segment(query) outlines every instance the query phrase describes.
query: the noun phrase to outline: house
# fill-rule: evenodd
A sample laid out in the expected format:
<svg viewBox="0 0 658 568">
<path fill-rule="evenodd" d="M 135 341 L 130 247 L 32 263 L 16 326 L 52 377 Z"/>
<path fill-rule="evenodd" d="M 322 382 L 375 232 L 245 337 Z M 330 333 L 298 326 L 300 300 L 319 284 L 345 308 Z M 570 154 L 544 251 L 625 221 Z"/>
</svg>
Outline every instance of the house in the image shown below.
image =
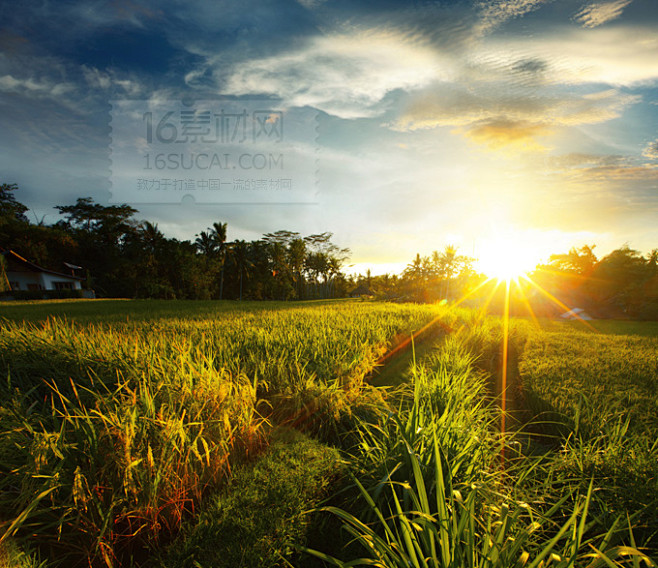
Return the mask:
<svg viewBox="0 0 658 568">
<path fill-rule="evenodd" d="M 365 284 L 367 283 L 361 282 L 355 289 L 350 292 L 350 297 L 355 298 L 367 296 L 372 296 L 373 294 L 369 287 Z"/>
<path fill-rule="evenodd" d="M 66 274 L 43 268 L 27 260 L 12 250 L 0 252 L 6 260 L 6 277 L 12 291 L 25 290 L 37 291 L 42 290 L 82 290 L 81 282 L 85 279 L 74 275 L 74 270 L 80 268 L 67 264 L 67 268 L 71 269 L 71 274 Z"/>
</svg>

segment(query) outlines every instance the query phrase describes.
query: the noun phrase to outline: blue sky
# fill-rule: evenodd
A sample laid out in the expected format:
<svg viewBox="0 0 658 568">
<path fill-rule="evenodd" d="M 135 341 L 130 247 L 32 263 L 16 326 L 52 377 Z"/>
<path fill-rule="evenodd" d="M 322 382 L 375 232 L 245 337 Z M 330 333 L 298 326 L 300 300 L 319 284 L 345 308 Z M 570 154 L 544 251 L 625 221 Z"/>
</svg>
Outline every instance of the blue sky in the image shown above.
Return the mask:
<svg viewBox="0 0 658 568">
<path fill-rule="evenodd" d="M 594 242 L 600 255 L 626 242 L 645 253 L 658 245 L 658 6 L 655 0 L 522 0 L 415 2 L 305 0 L 273 1 L 181 1 L 125 2 L 24 1 L 0 6 L 0 170 L 3 182 L 19 184 L 19 199 L 31 208 L 36 219 L 58 220 L 53 206 L 72 203 L 79 196 L 90 196 L 100 203 L 111 203 L 111 102 L 259 97 L 272 101 L 272 107 L 313 114 L 317 121 L 317 178 L 313 203 L 259 205 L 252 203 L 133 203 L 142 217 L 157 223 L 166 235 L 189 239 L 215 221 L 228 221 L 229 238 L 257 239 L 263 233 L 285 228 L 305 234 L 332 231 L 338 244 L 352 248 L 353 269 L 398 270 L 418 252 L 425 255 L 452 242 L 466 254 L 484 255 L 492 242 L 523 242 L 538 257 Z"/>
</svg>

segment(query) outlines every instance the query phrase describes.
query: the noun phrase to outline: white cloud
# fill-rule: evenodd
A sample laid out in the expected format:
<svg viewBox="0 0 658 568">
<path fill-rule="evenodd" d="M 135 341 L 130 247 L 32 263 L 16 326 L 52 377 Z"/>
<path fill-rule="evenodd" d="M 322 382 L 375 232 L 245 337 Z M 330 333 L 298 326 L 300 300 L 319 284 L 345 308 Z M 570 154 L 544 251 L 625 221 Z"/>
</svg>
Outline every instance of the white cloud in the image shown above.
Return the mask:
<svg viewBox="0 0 658 568">
<path fill-rule="evenodd" d="M 112 80 L 109 73 L 100 71 L 94 67 L 88 67 L 83 65 L 82 70 L 84 78 L 88 85 L 93 88 L 107 89 L 111 87 L 112 83 Z"/>
<path fill-rule="evenodd" d="M 310 10 L 318 8 L 320 6 L 326 2 L 326 0 L 297 0 L 299 4 Z"/>
<path fill-rule="evenodd" d="M 576 85 L 588 83 L 600 83 L 617 86 L 631 86 L 658 80 L 658 37 L 654 27 L 637 25 L 587 30 L 562 28 L 555 28 L 545 35 L 526 37 L 490 38 L 483 43 L 479 53 L 474 54 L 476 61 L 497 62 L 499 67 L 510 66 L 523 59 L 542 61 L 548 63 L 542 75 L 545 83 Z"/>
<path fill-rule="evenodd" d="M 411 103 L 393 126 L 401 130 L 412 130 L 444 126 L 465 126 L 502 119 L 517 124 L 523 122 L 530 126 L 536 125 L 563 126 L 600 123 L 620 116 L 626 107 L 639 101 L 639 96 L 624 94 L 612 89 L 579 96 L 574 94 L 550 95 L 541 96 L 533 92 L 499 92 L 496 83 L 477 85 L 470 88 L 458 89 L 452 86 L 438 85 L 428 89 Z"/>
<path fill-rule="evenodd" d="M 643 156 L 653 160 L 658 160 L 658 139 L 649 143 L 644 149 L 642 154 Z"/>
<path fill-rule="evenodd" d="M 585 28 L 594 28 L 618 18 L 622 13 L 624 8 L 630 4 L 633 0 L 614 0 L 609 2 L 593 3 L 585 7 L 576 14 L 574 18 L 577 21 Z"/>
<path fill-rule="evenodd" d="M 54 98 L 70 93 L 76 89 L 75 84 L 64 81 L 58 81 L 47 78 L 33 77 L 17 78 L 10 74 L 0 77 L 0 90 L 27 93 L 34 95 L 52 96 Z"/>
<path fill-rule="evenodd" d="M 524 15 L 539 8 L 549 0 L 481 0 L 478 5 L 481 11 L 480 16 L 481 19 L 479 29 L 480 33 L 485 33 L 497 27 L 507 21 Z"/>
<path fill-rule="evenodd" d="M 449 79 L 452 73 L 451 63 L 430 47 L 395 32 L 383 30 L 375 30 L 316 37 L 298 50 L 266 58 L 242 62 L 233 68 L 225 85 L 226 91 L 238 95 L 259 93 L 276 95 L 292 106 L 311 106 L 342 118 L 373 116 L 381 112 L 376 107 L 389 92 L 398 89 L 412 90 L 421 88 L 440 78 Z"/>
<path fill-rule="evenodd" d="M 602 123 L 621 116 L 625 108 L 639 101 L 639 96 L 623 94 L 613 89 L 582 95 L 570 93 L 539 95 L 529 90 L 516 93 L 500 91 L 498 83 L 477 84 L 468 88 L 458 89 L 453 86 L 438 85 L 426 90 L 422 95 L 415 98 L 390 127 L 396 130 L 407 131 L 439 127 L 454 127 L 453 133 L 461 134 L 468 139 L 491 149 L 518 152 L 542 152 L 548 149 L 543 141 L 555 132 L 556 128 Z"/>
</svg>

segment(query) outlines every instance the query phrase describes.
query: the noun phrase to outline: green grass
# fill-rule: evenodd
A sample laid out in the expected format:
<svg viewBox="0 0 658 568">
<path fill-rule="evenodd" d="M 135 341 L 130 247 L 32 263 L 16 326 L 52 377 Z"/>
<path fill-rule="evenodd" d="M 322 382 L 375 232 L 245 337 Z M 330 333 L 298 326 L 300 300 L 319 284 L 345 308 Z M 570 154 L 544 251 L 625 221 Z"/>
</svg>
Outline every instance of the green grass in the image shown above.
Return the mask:
<svg viewBox="0 0 658 568">
<path fill-rule="evenodd" d="M 658 337 L 658 321 L 609 320 L 593 320 L 584 322 L 579 320 L 567 321 L 542 319 L 539 324 L 544 331 L 561 332 L 577 331 L 594 333 L 595 334 L 630 335 L 653 337 Z"/>
<path fill-rule="evenodd" d="M 609 525 L 618 513 L 636 515 L 637 536 L 655 551 L 658 546 L 658 519 L 655 513 L 658 494 L 658 338 L 651 333 L 655 326 L 653 322 L 598 322 L 593 322 L 599 332 L 575 323 L 562 324 L 554 323 L 531 334 L 519 365 L 519 373 L 527 411 L 543 424 L 540 431 L 553 438 L 543 438 L 560 452 L 554 456 L 554 468 L 568 483 L 594 479 L 601 485 L 596 497 L 599 512 Z"/>
<path fill-rule="evenodd" d="M 224 313 L 239 313 L 246 312 L 257 313 L 261 311 L 295 309 L 300 306 L 315 307 L 326 305 L 336 306 L 342 303 L 358 303 L 352 300 L 320 300 L 290 303 L 291 302 L 219 301 L 170 300 L 84 299 L 71 299 L 69 300 L 52 300 L 0 302 L 0 319 L 4 318 L 13 321 L 41 321 L 51 318 L 60 318 L 85 323 L 114 323 L 135 321 L 139 322 L 177 319 L 202 320 L 217 317 Z"/>
<path fill-rule="evenodd" d="M 376 424 L 364 424 L 361 430 L 362 440 L 352 461 L 356 466 L 354 482 L 359 495 L 341 506 L 332 505 L 319 509 L 318 514 L 329 512 L 341 520 L 352 544 L 343 551 L 311 549 L 306 553 L 339 567 L 375 565 L 383 568 L 553 566 L 607 566 L 653 564 L 635 545 L 633 533 L 620 517 L 606 527 L 590 511 L 598 487 L 590 480 L 581 493 L 578 483 L 572 488 L 563 480 L 551 479 L 559 470 L 551 459 L 531 458 L 520 452 L 513 434 L 498 435 L 492 427 L 497 409 L 485 401 L 485 376 L 474 364 L 477 357 L 469 348 L 478 341 L 467 327 L 436 347 L 435 351 L 410 369 L 412 389 L 393 416 Z"/>
<path fill-rule="evenodd" d="M 532 396 L 542 400 L 557 412 L 579 421 L 579 428 L 585 428 L 590 432 L 600 430 L 617 416 L 629 419 L 629 431 L 638 436 L 646 434 L 655 439 L 658 435 L 658 337 L 637 335 L 597 334 L 587 331 L 575 330 L 569 326 L 558 331 L 538 332 L 532 336 L 525 350 L 519 369 L 524 389 Z"/>
<path fill-rule="evenodd" d="M 574 322 L 544 322 L 541 330 L 524 320 L 512 320 L 509 327 L 509 394 L 533 421 L 549 418 L 550 443 L 535 445 L 533 436 L 499 431 L 503 321 L 470 309 L 351 301 L 287 303 L 116 301 L 3 304 L 0 311 L 0 459 L 0 558 L 19 566 L 91 564 L 95 566 L 270 566 L 305 565 L 312 560 L 295 556 L 307 539 L 333 564 L 365 558 L 382 566 L 602 566 L 650 564 L 635 549 L 655 546 L 658 519 L 647 495 L 658 495 L 657 344 L 655 322 L 593 322 L 604 334 Z M 388 347 L 437 318 L 445 328 L 419 350 L 385 370 L 395 390 L 371 387 L 363 380 Z M 321 515 L 302 515 L 328 496 L 328 510 L 344 523 L 346 534 L 330 523 L 323 543 Z M 351 485 L 340 482 L 347 467 L 355 479 Z"/>
<path fill-rule="evenodd" d="M 306 542 L 310 519 L 305 513 L 326 498 L 333 484 L 343 473 L 344 467 L 337 450 L 329 448 L 292 430 L 275 432 L 275 440 L 267 451 L 256 463 L 245 466 L 233 476 L 229 485 L 216 496 L 200 516 L 162 556 L 162 565 L 171 568 L 206 566 L 221 568 L 289 566 L 288 562 L 298 553 L 298 548 Z"/>
<path fill-rule="evenodd" d="M 363 384 L 363 377 L 397 334 L 417 329 L 437 315 L 436 307 L 345 302 L 289 304 L 258 304 L 173 302 L 53 302 L 13 307 L 15 320 L 0 323 L 0 395 L 0 514 L 7 536 L 34 538 L 53 561 L 68 564 L 84 559 L 111 567 L 133 558 L 138 564 L 175 535 L 184 519 L 194 515 L 228 478 L 231 468 L 267 447 L 270 422 L 291 425 L 337 443 L 358 414 L 372 412 L 381 399 L 375 390 Z M 68 320 L 43 316 L 48 309 L 65 309 Z M 32 321 L 17 320 L 21 308 Z"/>
</svg>

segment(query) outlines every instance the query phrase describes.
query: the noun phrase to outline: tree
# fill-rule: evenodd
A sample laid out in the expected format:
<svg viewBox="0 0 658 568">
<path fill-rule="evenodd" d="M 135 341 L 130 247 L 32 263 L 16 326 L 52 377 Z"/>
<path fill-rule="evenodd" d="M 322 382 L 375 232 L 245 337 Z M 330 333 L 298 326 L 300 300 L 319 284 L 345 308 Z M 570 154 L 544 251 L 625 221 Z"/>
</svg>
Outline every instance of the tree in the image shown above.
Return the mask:
<svg viewBox="0 0 658 568">
<path fill-rule="evenodd" d="M 204 231 L 200 231 L 202 232 L 196 235 L 195 244 L 197 249 L 206 259 L 210 259 L 214 255 L 216 251 L 216 247 L 215 242 L 210 233 Z"/>
<path fill-rule="evenodd" d="M 417 281 L 421 279 L 423 275 L 423 260 L 420 254 L 418 252 L 416 256 L 412 262 L 408 264 L 403 273 L 404 276 L 412 280 L 416 280 Z"/>
<path fill-rule="evenodd" d="M 295 296 L 295 285 L 289 260 L 288 251 L 284 243 L 280 242 L 272 242 L 270 243 L 264 242 L 264 246 L 267 248 L 269 259 L 269 270 L 272 276 L 272 297 L 278 299 L 285 300 Z"/>
<path fill-rule="evenodd" d="M 309 235 L 303 239 L 307 250 L 304 265 L 305 271 L 313 283 L 317 293 L 323 297 L 328 297 L 331 292 L 331 279 L 338 274 L 341 266 L 349 256 L 350 250 L 346 248 L 341 249 L 330 241 L 333 235 L 330 231 L 324 233 Z"/>
<path fill-rule="evenodd" d="M 244 277 L 249 275 L 249 271 L 253 264 L 249 257 L 249 243 L 243 240 L 237 240 L 232 243 L 231 251 L 232 249 L 232 255 L 238 271 L 239 277 L 239 299 L 241 302 L 243 295 L 243 281 Z"/>
<path fill-rule="evenodd" d="M 304 278 L 303 273 L 306 255 L 306 244 L 304 240 L 298 236 L 297 236 L 288 242 L 287 255 L 293 281 L 298 299 L 304 299 Z"/>
<path fill-rule="evenodd" d="M 70 227 L 88 232 L 98 232 L 103 231 L 107 233 L 112 233 L 121 232 L 127 226 L 134 226 L 130 222 L 133 215 L 139 211 L 126 204 L 119 205 L 105 206 L 95 203 L 91 197 L 78 198 L 75 205 L 59 206 L 54 206 L 64 217 L 66 222 Z"/>
<path fill-rule="evenodd" d="M 550 256 L 549 263 L 550 268 L 558 271 L 567 272 L 582 276 L 589 276 L 597 263 L 597 258 L 593 251 L 596 245 L 585 245 L 579 248 L 571 248 L 567 254 L 555 254 Z"/>
<path fill-rule="evenodd" d="M 11 289 L 8 278 L 6 268 L 7 265 L 6 260 L 3 254 L 0 254 L 0 292 L 7 291 Z"/>
<path fill-rule="evenodd" d="M 18 190 L 18 185 L 14 183 L 10 184 L 5 183 L 0 185 L 0 218 L 7 220 L 18 221 L 25 223 L 29 223 L 25 214 L 28 210 L 28 207 L 17 201 L 15 198 L 14 192 Z"/>
<path fill-rule="evenodd" d="M 117 295 L 125 295 L 126 286 L 124 273 L 127 263 L 124 253 L 128 243 L 134 243 L 139 224 L 132 216 L 138 211 L 126 204 L 106 206 L 95 203 L 91 197 L 77 199 L 75 204 L 55 207 L 64 218 L 55 225 L 70 234 L 79 245 L 76 263 L 87 268 L 91 273 L 95 288 L 102 294 L 110 296 Z"/>
<path fill-rule="evenodd" d="M 437 264 L 436 268 L 439 276 L 444 282 L 444 297 L 450 301 L 451 289 L 451 285 L 458 276 L 467 276 L 472 270 L 472 259 L 466 256 L 457 254 L 458 248 L 453 245 L 446 245 L 442 253 L 436 255 Z"/>
<path fill-rule="evenodd" d="M 219 260 L 221 268 L 220 278 L 219 300 L 223 298 L 224 277 L 227 248 L 227 223 L 220 223 L 214 222 L 212 228 L 211 233 L 210 234 L 219 256 Z"/>
<path fill-rule="evenodd" d="M 642 303 L 641 292 L 643 282 L 650 277 L 649 265 L 644 257 L 638 251 L 631 249 L 627 244 L 622 247 L 613 251 L 608 255 L 601 259 L 592 272 L 592 284 L 598 300 L 620 308 L 629 315 L 634 315 L 633 311 L 638 309 Z"/>
</svg>

